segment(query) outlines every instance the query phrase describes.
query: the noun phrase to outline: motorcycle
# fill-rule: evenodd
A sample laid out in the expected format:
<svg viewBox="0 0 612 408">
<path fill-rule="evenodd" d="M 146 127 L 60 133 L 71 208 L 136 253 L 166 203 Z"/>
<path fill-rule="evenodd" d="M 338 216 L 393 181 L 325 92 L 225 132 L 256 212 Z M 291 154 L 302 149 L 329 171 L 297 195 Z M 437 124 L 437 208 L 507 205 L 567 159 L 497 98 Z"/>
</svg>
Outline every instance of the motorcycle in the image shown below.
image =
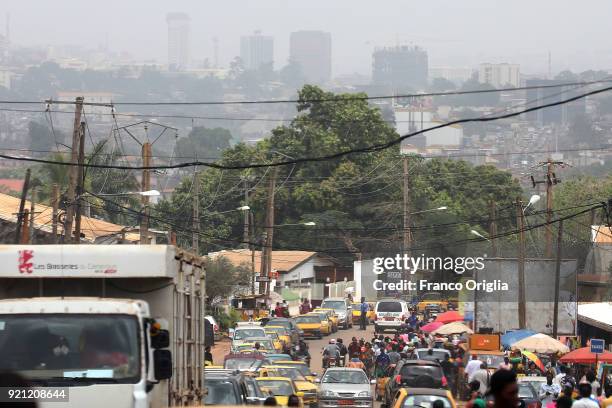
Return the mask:
<svg viewBox="0 0 612 408">
<path fill-rule="evenodd" d="M 323 357 L 322 364 L 323 368 L 326 369 L 332 367 L 336 367 L 337 365 L 337 361 L 336 357 L 333 357 L 324 355 Z"/>
</svg>

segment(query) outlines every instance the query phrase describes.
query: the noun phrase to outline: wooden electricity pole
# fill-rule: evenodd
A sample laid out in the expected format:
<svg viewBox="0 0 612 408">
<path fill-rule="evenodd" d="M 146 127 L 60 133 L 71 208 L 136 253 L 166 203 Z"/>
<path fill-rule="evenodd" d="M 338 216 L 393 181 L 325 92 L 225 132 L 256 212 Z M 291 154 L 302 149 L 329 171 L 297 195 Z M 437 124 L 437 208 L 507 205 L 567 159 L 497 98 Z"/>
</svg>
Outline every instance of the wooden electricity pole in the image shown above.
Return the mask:
<svg viewBox="0 0 612 408">
<path fill-rule="evenodd" d="M 21 195 L 20 204 L 17 216 L 17 223 L 16 227 L 14 243 L 19 244 L 22 238 L 21 236 L 21 232 L 24 222 L 24 217 L 25 203 L 27 196 L 29 186 L 31 171 L 29 168 L 26 171 L 24 182 Z"/>
<path fill-rule="evenodd" d="M 193 194 L 192 215 L 193 219 L 192 232 L 192 246 L 193 252 L 197 255 L 199 255 L 200 224 L 199 209 L 199 194 L 200 186 L 199 173 L 196 171 L 194 175 L 193 186 Z"/>
<path fill-rule="evenodd" d="M 71 149 L 71 158 L 70 163 L 72 164 L 69 168 L 69 176 L 67 193 L 66 197 L 67 203 L 66 215 L 64 231 L 62 242 L 70 242 L 72 238 L 73 219 L 75 212 L 75 201 L 78 172 L 78 151 L 80 139 L 81 127 L 81 117 L 83 106 L 83 97 L 76 97 L 75 112 Z"/>
<path fill-rule="evenodd" d="M 34 220 L 35 214 L 36 191 L 37 190 L 33 189 L 32 190 L 30 194 L 30 213 L 29 226 L 28 243 L 30 244 L 34 244 L 35 230 Z"/>
<path fill-rule="evenodd" d="M 266 231 L 264 246 L 262 253 L 260 276 L 265 276 L 270 278 L 271 272 L 273 235 L 274 225 L 274 201 L 276 181 L 278 174 L 278 167 L 275 167 L 269 181 L 266 210 L 265 233 Z M 269 295 L 270 282 L 266 282 L 266 295 Z"/>
<path fill-rule="evenodd" d="M 525 226 L 522 199 L 521 201 L 520 197 L 516 199 L 517 221 L 517 225 L 519 232 L 518 264 L 518 311 L 519 329 L 526 329 L 526 317 L 525 294 Z"/>
<path fill-rule="evenodd" d="M 409 254 L 411 245 L 410 216 L 409 186 L 409 160 L 407 156 L 404 156 L 403 159 L 403 254 Z"/>
<path fill-rule="evenodd" d="M 552 217 L 553 195 L 553 167 L 554 165 L 550 158 L 547 162 L 546 189 L 546 222 L 547 224 L 545 228 L 545 258 L 552 258 L 553 251 L 552 250 Z"/>
<path fill-rule="evenodd" d="M 60 196 L 59 191 L 59 187 L 57 183 L 52 184 L 52 196 L 51 200 L 52 208 L 52 243 L 57 245 L 58 239 L 58 213 Z"/>
<path fill-rule="evenodd" d="M 81 241 L 82 196 L 84 193 L 84 170 L 83 166 L 85 161 L 84 159 L 85 145 L 85 123 L 81 122 L 78 159 L 77 179 L 76 198 L 75 228 L 74 243 L 79 245 Z"/>
<path fill-rule="evenodd" d="M 560 290 L 560 276 L 562 256 L 562 244 L 563 224 L 563 220 L 560 220 L 558 224 L 557 247 L 556 261 L 555 278 L 554 306 L 553 315 L 553 338 L 556 338 L 558 333 L 558 309 Z"/>
<path fill-rule="evenodd" d="M 489 204 L 490 210 L 489 234 L 491 245 L 491 252 L 492 250 L 491 257 L 498 257 L 497 239 L 494 238 L 497 236 L 497 226 L 496 222 L 497 214 L 496 204 L 494 200 L 491 200 Z"/>
<path fill-rule="evenodd" d="M 142 160 L 144 169 L 142 175 L 142 191 L 145 192 L 150 190 L 150 170 L 146 168 L 151 166 L 151 145 L 148 141 L 142 144 Z M 142 195 L 142 204 L 143 208 L 140 229 L 140 244 L 149 244 L 149 197 L 146 195 Z"/>
</svg>

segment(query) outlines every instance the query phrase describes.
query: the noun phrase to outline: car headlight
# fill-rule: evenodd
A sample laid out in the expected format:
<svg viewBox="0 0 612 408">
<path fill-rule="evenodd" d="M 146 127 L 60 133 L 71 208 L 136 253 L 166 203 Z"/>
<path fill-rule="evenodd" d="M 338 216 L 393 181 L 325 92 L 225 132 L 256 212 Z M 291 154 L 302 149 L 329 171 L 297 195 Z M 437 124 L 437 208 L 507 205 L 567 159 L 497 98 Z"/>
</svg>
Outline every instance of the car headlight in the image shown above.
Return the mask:
<svg viewBox="0 0 612 408">
<path fill-rule="evenodd" d="M 320 392 L 320 396 L 325 397 L 334 397 L 336 395 L 333 391 L 329 390 L 324 390 Z"/>
<path fill-rule="evenodd" d="M 371 395 L 370 391 L 362 391 L 357 394 L 358 397 L 370 397 Z"/>
</svg>

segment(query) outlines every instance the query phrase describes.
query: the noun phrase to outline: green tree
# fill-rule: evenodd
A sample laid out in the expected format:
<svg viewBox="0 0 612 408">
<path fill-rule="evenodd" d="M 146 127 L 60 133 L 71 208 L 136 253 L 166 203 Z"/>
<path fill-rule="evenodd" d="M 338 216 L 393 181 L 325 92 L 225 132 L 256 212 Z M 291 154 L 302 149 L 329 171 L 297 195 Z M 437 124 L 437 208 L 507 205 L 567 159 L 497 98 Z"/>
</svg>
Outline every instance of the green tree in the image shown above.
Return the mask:
<svg viewBox="0 0 612 408">
<path fill-rule="evenodd" d="M 220 158 L 224 150 L 228 149 L 232 138 L 231 134 L 227 129 L 221 128 L 194 127 L 190 132 L 187 137 L 178 140 L 176 146 L 177 156 L 187 158 L 216 159 Z"/>
<path fill-rule="evenodd" d="M 206 271 L 206 292 L 209 299 L 222 298 L 226 298 L 233 293 L 234 289 L 239 286 L 246 286 L 250 285 L 251 279 L 251 274 L 249 268 L 245 266 L 235 266 L 226 258 L 222 256 L 213 258 L 209 257 L 205 258 L 204 266 Z"/>
<path fill-rule="evenodd" d="M 452 82 L 444 78 L 434 78 L 432 81 L 430 88 L 432 92 L 438 92 L 451 91 L 456 89 L 456 85 Z"/>
<path fill-rule="evenodd" d="M 35 154 L 40 153 L 44 154 L 57 148 L 57 144 L 61 144 L 65 143 L 65 134 L 56 130 L 54 135 L 51 129 L 47 126 L 31 120 L 28 125 L 28 131 L 30 140 L 29 147 Z"/>
</svg>

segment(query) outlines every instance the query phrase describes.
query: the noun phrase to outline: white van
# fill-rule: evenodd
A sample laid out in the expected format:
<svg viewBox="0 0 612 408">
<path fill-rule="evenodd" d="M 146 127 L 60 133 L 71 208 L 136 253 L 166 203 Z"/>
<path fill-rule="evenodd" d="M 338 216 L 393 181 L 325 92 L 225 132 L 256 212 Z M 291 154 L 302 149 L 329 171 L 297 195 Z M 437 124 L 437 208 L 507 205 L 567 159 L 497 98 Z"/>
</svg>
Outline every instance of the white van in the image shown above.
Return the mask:
<svg viewBox="0 0 612 408">
<path fill-rule="evenodd" d="M 375 333 L 381 333 L 387 330 L 398 330 L 403 323 L 410 315 L 408 303 L 402 300 L 396 299 L 383 299 L 378 301 L 375 307 L 375 313 L 376 317 L 374 322 L 375 328 Z"/>
</svg>

